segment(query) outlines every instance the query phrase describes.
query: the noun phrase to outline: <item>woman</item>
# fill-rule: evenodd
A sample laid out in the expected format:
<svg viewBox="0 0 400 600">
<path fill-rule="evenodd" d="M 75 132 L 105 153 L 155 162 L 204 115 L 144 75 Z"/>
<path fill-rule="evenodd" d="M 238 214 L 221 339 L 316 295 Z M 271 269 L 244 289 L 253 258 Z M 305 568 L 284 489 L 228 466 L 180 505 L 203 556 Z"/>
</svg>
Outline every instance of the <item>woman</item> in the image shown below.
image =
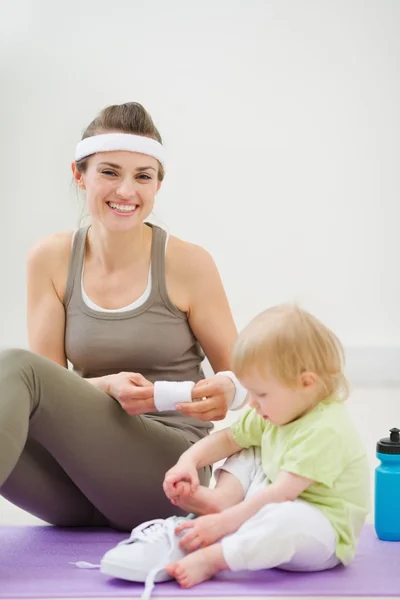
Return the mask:
<svg viewBox="0 0 400 600">
<path fill-rule="evenodd" d="M 210 255 L 202 248 L 168 235 L 160 228 L 146 224 L 164 176 L 164 158 L 161 137 L 148 114 L 140 104 L 129 103 L 105 108 L 86 130 L 78 147 L 72 168 L 76 184 L 85 191 L 92 226 L 46 238 L 30 251 L 27 268 L 29 345 L 32 351 L 8 350 L 0 357 L 0 492 L 5 498 L 49 523 L 66 526 L 109 526 L 128 531 L 145 520 L 177 514 L 177 508 L 169 503 L 162 490 L 164 474 L 190 445 L 207 434 L 212 426 L 210 420 L 224 419 L 228 408 L 237 408 L 244 396 L 228 369 L 230 352 L 237 333 L 217 269 Z M 201 367 L 204 351 L 217 375 L 205 380 Z M 211 472 L 202 470 L 202 483 L 207 485 Z M 176 404 L 170 393 L 185 402 Z"/>
</svg>

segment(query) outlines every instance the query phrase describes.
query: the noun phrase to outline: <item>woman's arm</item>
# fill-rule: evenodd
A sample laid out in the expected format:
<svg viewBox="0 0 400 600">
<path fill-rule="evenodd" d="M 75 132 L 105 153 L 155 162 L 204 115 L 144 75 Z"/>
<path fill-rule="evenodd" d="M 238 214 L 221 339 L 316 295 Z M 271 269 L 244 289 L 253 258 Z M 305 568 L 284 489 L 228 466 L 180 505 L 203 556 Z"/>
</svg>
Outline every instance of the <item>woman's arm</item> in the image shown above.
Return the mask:
<svg viewBox="0 0 400 600">
<path fill-rule="evenodd" d="M 63 300 L 67 280 L 72 238 L 72 232 L 65 232 L 55 234 L 43 239 L 30 249 L 27 259 L 27 318 L 28 340 L 29 346 L 32 351 L 47 358 L 64 367 L 68 366 L 65 350 L 65 311 Z M 94 386 L 104 391 L 108 390 L 109 382 L 107 376 L 98 378 L 86 379 Z"/>
<path fill-rule="evenodd" d="M 30 250 L 27 260 L 27 314 L 28 342 L 31 350 L 57 363 L 63 367 L 67 367 L 64 345 L 65 325 L 65 313 L 63 304 L 56 291 L 53 279 L 55 264 L 60 256 L 57 250 L 57 244 L 53 236 L 45 239 Z"/>
<path fill-rule="evenodd" d="M 237 331 L 227 297 L 217 268 L 211 255 L 201 247 L 172 238 L 167 256 L 167 282 L 171 298 L 179 308 L 187 313 L 190 326 L 203 349 L 215 373 L 229 369 L 231 352 L 237 336 Z M 179 409 L 186 415 L 206 420 L 219 420 L 224 418 L 234 399 L 236 409 L 245 402 L 246 392 L 241 388 L 236 398 L 235 394 L 240 385 L 232 376 L 213 376 L 197 384 L 193 391 L 192 397 L 196 399 L 206 396 L 208 400 L 180 405 Z"/>
<path fill-rule="evenodd" d="M 188 282 L 190 296 L 189 301 L 188 319 L 191 328 L 203 349 L 215 373 L 229 369 L 231 352 L 238 333 L 233 318 L 230 306 L 216 265 L 211 255 L 202 248 L 198 248 L 193 259 L 195 264 L 193 276 Z"/>
<path fill-rule="evenodd" d="M 172 300 L 180 310 L 186 313 L 192 330 L 203 349 L 214 371 L 218 372 L 229 368 L 231 351 L 237 336 L 237 331 L 226 294 L 217 268 L 211 255 L 202 247 L 188 243 L 173 237 L 168 243 L 166 266 L 166 273 L 168 292 Z"/>
</svg>

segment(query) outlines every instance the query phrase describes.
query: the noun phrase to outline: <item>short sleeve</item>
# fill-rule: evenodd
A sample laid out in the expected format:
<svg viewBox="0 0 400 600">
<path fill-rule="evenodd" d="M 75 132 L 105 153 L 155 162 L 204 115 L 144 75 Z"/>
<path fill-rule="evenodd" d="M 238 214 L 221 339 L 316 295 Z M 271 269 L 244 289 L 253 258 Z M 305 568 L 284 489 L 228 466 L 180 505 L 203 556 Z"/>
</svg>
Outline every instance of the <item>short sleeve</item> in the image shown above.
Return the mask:
<svg viewBox="0 0 400 600">
<path fill-rule="evenodd" d="M 343 471 L 346 465 L 346 450 L 344 441 L 338 433 L 333 427 L 327 426 L 325 427 L 316 427 L 312 429 L 308 428 L 295 433 L 291 441 L 290 446 L 283 459 L 281 469 L 287 472 L 296 474 L 322 484 L 328 487 L 332 487 L 336 480 Z"/>
<path fill-rule="evenodd" d="M 261 446 L 261 441 L 266 425 L 265 420 L 252 408 L 248 408 L 232 426 L 232 434 L 235 442 L 243 448 L 248 448 L 252 446 Z"/>
</svg>

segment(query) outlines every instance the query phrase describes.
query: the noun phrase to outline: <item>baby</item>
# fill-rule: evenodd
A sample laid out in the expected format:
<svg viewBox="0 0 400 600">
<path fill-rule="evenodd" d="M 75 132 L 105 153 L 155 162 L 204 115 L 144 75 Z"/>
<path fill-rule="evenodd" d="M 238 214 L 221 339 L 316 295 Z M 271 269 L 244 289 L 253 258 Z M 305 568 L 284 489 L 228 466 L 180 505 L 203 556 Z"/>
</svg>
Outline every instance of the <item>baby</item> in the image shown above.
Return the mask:
<svg viewBox="0 0 400 600">
<path fill-rule="evenodd" d="M 343 350 L 336 336 L 313 316 L 298 307 L 285 305 L 268 309 L 252 321 L 239 336 L 232 356 L 233 370 L 248 392 L 249 406 L 233 426 L 212 434 L 193 445 L 165 475 L 164 490 L 171 502 L 188 511 L 203 516 L 182 522 L 175 531 L 182 534 L 180 545 L 188 553 L 182 560 L 168 565 L 167 570 L 183 587 L 190 587 L 212 577 L 221 570 L 266 569 L 277 567 L 297 571 L 318 571 L 349 563 L 354 556 L 360 533 L 369 509 L 369 469 L 364 448 L 343 404 L 347 390 L 343 367 Z M 200 487 L 197 469 L 229 457 L 217 472 L 215 489 Z"/>
</svg>

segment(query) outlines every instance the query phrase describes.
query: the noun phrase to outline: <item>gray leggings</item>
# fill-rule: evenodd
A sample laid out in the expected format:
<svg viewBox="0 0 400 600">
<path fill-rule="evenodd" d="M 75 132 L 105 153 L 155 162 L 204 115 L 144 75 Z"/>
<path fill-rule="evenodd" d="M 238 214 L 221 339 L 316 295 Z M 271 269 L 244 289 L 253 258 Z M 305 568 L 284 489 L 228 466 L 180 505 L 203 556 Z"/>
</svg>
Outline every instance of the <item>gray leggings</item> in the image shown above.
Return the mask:
<svg viewBox="0 0 400 600">
<path fill-rule="evenodd" d="M 146 416 L 129 416 L 116 401 L 71 371 L 33 353 L 23 350 L 8 350 L 0 354 L 0 494 L 16 505 L 49 523 L 62 526 L 108 526 L 127 531 L 146 520 L 184 514 L 165 497 L 162 486 L 165 473 L 191 444 L 182 430 L 166 426 Z M 210 476 L 210 469 L 200 471 L 202 484 L 207 486 Z"/>
</svg>

